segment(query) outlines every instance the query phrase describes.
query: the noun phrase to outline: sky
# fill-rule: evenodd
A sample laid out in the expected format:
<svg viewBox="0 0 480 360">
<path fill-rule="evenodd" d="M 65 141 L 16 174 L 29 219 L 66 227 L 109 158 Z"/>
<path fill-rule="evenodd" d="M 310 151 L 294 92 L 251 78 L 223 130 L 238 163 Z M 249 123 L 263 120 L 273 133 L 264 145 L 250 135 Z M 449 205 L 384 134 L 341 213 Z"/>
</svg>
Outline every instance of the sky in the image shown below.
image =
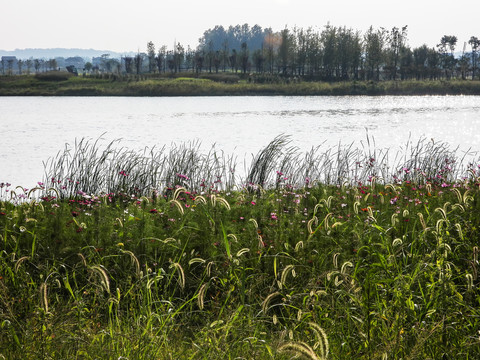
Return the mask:
<svg viewBox="0 0 480 360">
<path fill-rule="evenodd" d="M 437 45 L 443 35 L 454 35 L 458 37 L 457 51 L 461 51 L 464 45 L 472 36 L 480 37 L 480 0 L 405 0 L 393 2 L 382 0 L 335 0 L 326 2 L 322 0 L 221 0 L 203 1 L 183 0 L 179 1 L 149 0 L 88 0 L 76 1 L 54 0 L 41 1 L 35 0 L 22 0 L 21 5 L 11 0 L 0 0 L 2 31 L 0 38 L 0 49 L 8 51 L 29 48 L 76 48 L 114 51 L 119 52 L 146 51 L 146 44 L 151 40 L 158 50 L 163 44 L 172 49 L 175 40 L 186 46 L 196 47 L 204 31 L 218 25 L 228 26 L 240 24 L 259 25 L 263 28 L 271 27 L 275 31 L 297 27 L 306 29 L 311 27 L 320 31 L 325 25 L 344 26 L 364 33 L 370 26 L 387 28 L 408 26 L 408 44 L 413 48 L 425 44 L 432 48 Z"/>
</svg>

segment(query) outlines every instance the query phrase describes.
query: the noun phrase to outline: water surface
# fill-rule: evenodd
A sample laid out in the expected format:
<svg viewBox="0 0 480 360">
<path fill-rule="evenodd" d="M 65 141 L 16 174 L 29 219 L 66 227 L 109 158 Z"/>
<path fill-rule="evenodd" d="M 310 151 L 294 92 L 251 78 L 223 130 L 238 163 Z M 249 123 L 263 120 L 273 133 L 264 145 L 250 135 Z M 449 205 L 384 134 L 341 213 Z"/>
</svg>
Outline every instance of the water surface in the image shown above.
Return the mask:
<svg viewBox="0 0 480 360">
<path fill-rule="evenodd" d="M 66 143 L 71 144 L 84 137 L 94 139 L 102 136 L 105 142 L 122 138 L 121 144 L 127 148 L 136 149 L 198 140 L 206 152 L 214 143 L 217 149 L 236 154 L 240 160 L 248 159 L 280 133 L 290 135 L 293 145 L 304 151 L 321 144 L 325 147 L 354 142 L 358 147 L 364 146 L 368 135 L 377 148 L 399 149 L 411 138 L 414 142 L 423 137 L 449 143 L 453 147 L 459 146 L 463 149 L 480 150 L 480 96 L 400 96 L 370 97 L 366 96 L 318 97 L 250 97 L 4 97 L 0 97 L 0 125 L 2 137 L 0 143 L 0 182 L 7 181 L 15 185 L 31 186 L 43 178 L 43 162 L 64 148 Z"/>
</svg>

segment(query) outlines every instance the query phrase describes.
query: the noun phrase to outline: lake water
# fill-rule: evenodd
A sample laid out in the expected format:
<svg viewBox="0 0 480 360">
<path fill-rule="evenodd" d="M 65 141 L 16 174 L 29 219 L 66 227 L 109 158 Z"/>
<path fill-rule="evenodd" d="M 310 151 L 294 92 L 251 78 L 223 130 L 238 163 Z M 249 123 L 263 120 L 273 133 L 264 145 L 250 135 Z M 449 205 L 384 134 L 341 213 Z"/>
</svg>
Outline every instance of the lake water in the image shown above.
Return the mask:
<svg viewBox="0 0 480 360">
<path fill-rule="evenodd" d="M 199 140 L 206 152 L 214 145 L 229 154 L 236 154 L 239 159 L 249 159 L 279 134 L 291 135 L 291 144 L 304 151 L 321 144 L 325 147 L 354 142 L 358 148 L 366 142 L 367 136 L 374 139 L 376 148 L 400 148 L 410 139 L 416 141 L 423 137 L 467 149 L 480 150 L 480 96 L 363 97 L 176 97 L 170 98 L 148 97 L 0 97 L 0 181 L 30 187 L 43 178 L 43 162 L 80 138 L 98 139 L 101 135 L 105 142 L 122 138 L 121 145 L 133 150 Z"/>
</svg>

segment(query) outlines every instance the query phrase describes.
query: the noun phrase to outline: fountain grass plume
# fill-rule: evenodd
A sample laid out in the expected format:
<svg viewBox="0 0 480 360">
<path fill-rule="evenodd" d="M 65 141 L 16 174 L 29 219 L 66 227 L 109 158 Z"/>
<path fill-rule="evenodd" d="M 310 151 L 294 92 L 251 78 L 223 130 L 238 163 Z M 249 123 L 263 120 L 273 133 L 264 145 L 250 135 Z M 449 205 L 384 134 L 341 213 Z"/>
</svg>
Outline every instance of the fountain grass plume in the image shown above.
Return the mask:
<svg viewBox="0 0 480 360">
<path fill-rule="evenodd" d="M 214 144 L 208 153 L 201 153 L 200 141 L 174 144 L 167 150 L 165 146 L 158 148 L 145 148 L 142 153 L 118 146 L 120 140 L 112 141 L 102 148 L 99 139 L 92 141 L 85 138 L 75 142 L 73 147 L 66 145 L 64 150 L 44 163 L 46 187 L 55 189 L 61 199 L 88 194 L 125 194 L 139 196 L 150 196 L 153 191 L 161 191 L 181 186 L 189 190 L 198 192 L 228 190 L 245 186 L 250 189 L 262 188 L 302 187 L 314 181 L 325 184 L 366 183 L 374 180 L 386 183 L 395 183 L 400 181 L 431 182 L 440 183 L 457 179 L 465 170 L 466 157 L 476 157 L 476 153 L 466 152 L 459 157 L 459 148 L 450 149 L 448 144 L 420 138 L 416 144 L 410 140 L 391 159 L 389 149 L 376 149 L 375 140 L 367 135 L 366 141 L 361 141 L 361 147 L 355 147 L 354 143 L 327 148 L 323 148 L 324 143 L 303 154 L 295 146 L 289 146 L 291 140 L 289 136 L 279 135 L 253 157 L 250 164 L 245 164 L 245 178 L 236 173 L 238 158 L 216 149 Z"/>
<path fill-rule="evenodd" d="M 280 158 L 283 153 L 292 155 L 296 150 L 296 148 L 289 148 L 284 151 L 285 146 L 289 144 L 291 141 L 288 136 L 280 135 L 273 140 L 253 158 L 246 180 L 248 184 L 253 184 L 262 186 L 266 185 Z M 284 168 L 287 163 L 283 163 Z"/>
</svg>

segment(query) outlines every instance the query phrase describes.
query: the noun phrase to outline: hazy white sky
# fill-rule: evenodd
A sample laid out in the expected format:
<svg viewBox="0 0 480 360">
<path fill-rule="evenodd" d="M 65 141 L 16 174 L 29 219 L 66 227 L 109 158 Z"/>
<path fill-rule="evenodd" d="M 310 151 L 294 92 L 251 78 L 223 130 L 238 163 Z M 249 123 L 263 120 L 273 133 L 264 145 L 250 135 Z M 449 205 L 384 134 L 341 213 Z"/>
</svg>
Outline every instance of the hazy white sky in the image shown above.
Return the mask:
<svg viewBox="0 0 480 360">
<path fill-rule="evenodd" d="M 145 51 L 147 42 L 152 40 L 158 49 L 162 45 L 172 46 L 175 41 L 195 47 L 204 31 L 217 25 L 227 26 L 247 23 L 251 26 L 257 24 L 263 27 L 271 27 L 275 31 L 296 26 L 304 28 L 312 27 L 321 29 L 328 23 L 337 26 L 343 26 L 364 32 L 371 25 L 375 28 L 384 27 L 390 29 L 394 26 L 401 27 L 408 24 L 408 43 L 412 48 L 424 44 L 432 47 L 438 44 L 443 35 L 455 35 L 458 39 L 457 50 L 461 51 L 463 44 L 473 36 L 480 37 L 480 0 L 404 0 L 395 2 L 382 0 L 334 0 L 330 1 L 316 0 L 222 0 L 203 1 L 181 0 L 86 0 L 76 1 L 54 0 L 41 1 L 35 0 L 23 0 L 19 3 L 12 0 L 0 0 L 2 31 L 0 38 L 0 49 L 9 50 L 28 48 L 82 48 L 123 52 L 130 51 Z"/>
</svg>

